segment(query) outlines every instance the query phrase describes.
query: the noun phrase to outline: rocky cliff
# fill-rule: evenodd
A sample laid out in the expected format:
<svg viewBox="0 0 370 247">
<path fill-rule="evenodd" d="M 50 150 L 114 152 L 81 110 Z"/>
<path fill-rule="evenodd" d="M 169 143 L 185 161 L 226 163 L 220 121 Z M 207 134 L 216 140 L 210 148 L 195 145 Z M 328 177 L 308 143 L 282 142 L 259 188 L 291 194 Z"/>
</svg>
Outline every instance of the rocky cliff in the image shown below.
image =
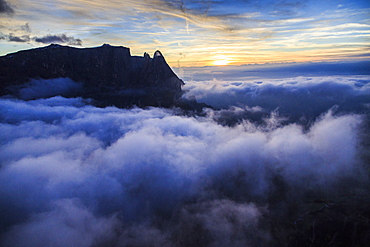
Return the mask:
<svg viewBox="0 0 370 247">
<path fill-rule="evenodd" d="M 27 87 L 32 79 L 41 79 L 68 78 L 82 85 L 80 89 L 73 92 L 73 96 L 77 96 L 94 99 L 102 105 L 115 105 L 119 107 L 128 107 L 133 105 L 144 106 L 157 106 L 170 107 L 176 103 L 182 93 L 181 88 L 183 81 L 179 79 L 166 62 L 161 52 L 156 51 L 152 59 L 146 52 L 143 57 L 130 55 L 130 49 L 122 46 L 112 46 L 105 44 L 101 47 L 89 48 L 76 48 L 52 44 L 52 45 L 45 47 L 21 51 L 0 57 L 0 95 L 10 94 L 17 96 L 21 88 Z M 52 83 L 57 83 L 61 80 L 53 80 Z"/>
</svg>

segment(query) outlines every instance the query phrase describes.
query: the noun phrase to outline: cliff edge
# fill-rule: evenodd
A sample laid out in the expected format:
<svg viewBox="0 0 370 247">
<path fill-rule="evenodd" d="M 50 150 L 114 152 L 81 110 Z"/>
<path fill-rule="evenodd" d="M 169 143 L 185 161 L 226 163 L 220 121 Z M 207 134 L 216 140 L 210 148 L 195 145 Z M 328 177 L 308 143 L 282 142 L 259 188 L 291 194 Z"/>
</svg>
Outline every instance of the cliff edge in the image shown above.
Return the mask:
<svg viewBox="0 0 370 247">
<path fill-rule="evenodd" d="M 129 107 L 135 105 L 142 107 L 151 106 L 172 107 L 182 95 L 181 87 L 183 83 L 172 70 L 159 50 L 155 52 L 152 59 L 146 52 L 143 57 L 131 56 L 129 47 L 113 46 L 105 44 L 99 47 L 91 48 L 77 48 L 52 44 L 45 47 L 21 51 L 0 57 L 0 95 L 11 95 L 19 97 L 21 90 L 27 87 L 36 80 L 49 80 L 49 83 L 59 84 L 61 80 L 50 80 L 58 78 L 65 78 L 81 84 L 80 88 L 75 86 L 73 92 L 67 90 L 62 95 L 68 97 L 81 97 L 95 99 L 101 106 L 114 105 L 120 107 Z"/>
</svg>

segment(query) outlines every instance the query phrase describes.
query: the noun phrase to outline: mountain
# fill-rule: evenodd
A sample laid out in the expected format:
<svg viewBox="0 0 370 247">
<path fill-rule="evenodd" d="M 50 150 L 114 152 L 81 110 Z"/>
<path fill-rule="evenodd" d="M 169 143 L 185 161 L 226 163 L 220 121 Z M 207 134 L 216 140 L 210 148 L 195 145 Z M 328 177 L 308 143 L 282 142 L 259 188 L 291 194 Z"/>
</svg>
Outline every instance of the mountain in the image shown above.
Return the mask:
<svg viewBox="0 0 370 247">
<path fill-rule="evenodd" d="M 172 70 L 159 50 L 155 52 L 152 59 L 146 52 L 143 57 L 130 55 L 130 49 L 122 46 L 113 46 L 106 44 L 99 47 L 89 48 L 77 48 L 53 44 L 45 47 L 21 51 L 0 57 L 0 95 L 12 95 L 21 98 L 27 88 L 39 86 L 44 86 L 44 90 L 47 96 L 60 95 L 68 97 L 76 97 L 92 98 L 101 106 L 114 105 L 120 107 L 129 107 L 135 105 L 142 107 L 149 106 L 155 106 L 170 107 L 176 104 L 182 93 L 181 87 L 184 83 Z M 60 84 L 67 82 L 74 85 L 67 90 L 62 90 L 58 93 L 58 88 L 66 88 Z M 45 96 L 41 93 L 29 95 L 25 99 L 31 99 Z"/>
</svg>

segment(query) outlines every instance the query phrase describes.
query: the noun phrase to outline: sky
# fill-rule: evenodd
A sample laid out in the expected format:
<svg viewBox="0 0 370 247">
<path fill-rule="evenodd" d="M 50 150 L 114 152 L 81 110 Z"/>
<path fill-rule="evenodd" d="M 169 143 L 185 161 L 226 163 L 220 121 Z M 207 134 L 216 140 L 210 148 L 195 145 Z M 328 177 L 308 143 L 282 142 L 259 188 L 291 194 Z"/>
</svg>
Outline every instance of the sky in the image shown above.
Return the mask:
<svg viewBox="0 0 370 247">
<path fill-rule="evenodd" d="M 79 47 L 90 47 L 99 46 L 105 43 L 129 47 L 132 55 L 142 56 L 145 51 L 151 54 L 157 49 L 161 50 L 171 67 L 189 67 L 252 64 L 304 62 L 329 62 L 363 60 L 370 60 L 370 2 L 366 0 L 308 0 L 304 1 L 294 0 L 264 0 L 260 1 L 246 0 L 221 1 L 217 0 L 173 0 L 127 0 L 123 1 L 113 0 L 100 1 L 92 0 L 56 0 L 52 1 L 36 0 L 0 0 L 0 54 L 3 55 L 20 50 L 43 46 L 54 43 Z"/>
<path fill-rule="evenodd" d="M 370 0 L 308 0 L 304 1 L 240 0 L 228 1 L 174 0 L 99 0 L 0 0 L 0 55 L 55 43 L 82 48 L 100 46 L 105 43 L 131 48 L 131 55 L 141 56 L 146 52 L 152 54 L 159 49 L 178 76 L 184 80 L 182 99 L 209 105 L 197 113 L 177 108 L 161 108 L 157 107 L 121 109 L 116 107 L 96 107 L 91 99 L 61 97 L 80 89 L 83 85 L 68 78 L 34 79 L 18 87 L 11 87 L 14 96 L 0 96 L 0 246 L 23 246 L 27 247 L 50 246 L 151 246 L 172 247 L 195 246 L 305 246 L 341 246 L 347 241 L 349 246 L 366 246 L 369 231 L 370 159 Z"/>
</svg>

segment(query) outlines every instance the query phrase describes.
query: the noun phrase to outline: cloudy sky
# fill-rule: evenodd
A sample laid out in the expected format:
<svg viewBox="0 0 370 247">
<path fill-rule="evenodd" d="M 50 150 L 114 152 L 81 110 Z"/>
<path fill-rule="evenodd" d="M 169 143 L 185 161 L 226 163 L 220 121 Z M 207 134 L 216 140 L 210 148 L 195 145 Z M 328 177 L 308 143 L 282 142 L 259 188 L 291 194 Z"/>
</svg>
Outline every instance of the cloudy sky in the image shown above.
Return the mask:
<svg viewBox="0 0 370 247">
<path fill-rule="evenodd" d="M 366 0 L 328 0 L 324 1 L 314 0 L 301 1 L 297 0 L 264 0 L 260 1 L 246 0 L 225 1 L 217 0 L 132 0 L 107 0 L 103 1 L 67 0 L 46 1 L 42 0 L 0 0 L 0 51 L 2 55 L 24 49 L 55 43 L 84 47 L 100 46 L 105 43 L 130 47 L 132 55 L 141 55 L 145 52 L 153 53 L 157 48 L 162 51 L 170 65 L 174 67 L 221 65 L 231 64 L 235 65 L 252 63 L 363 60 L 369 59 L 370 14 L 370 2 Z"/>
<path fill-rule="evenodd" d="M 95 47 L 105 43 L 130 47 L 132 56 L 161 50 L 169 64 L 184 82 L 182 98 L 213 106 L 197 114 L 179 109 L 95 107 L 90 99 L 60 97 L 65 93 L 77 90 L 83 85 L 68 78 L 36 79 L 12 89 L 17 97 L 0 97 L 0 246 L 23 246 L 27 247 L 50 246 L 151 246 L 172 247 L 195 246 L 305 246 L 340 246 L 348 242 L 348 246 L 364 246 L 369 242 L 365 236 L 370 230 L 368 209 L 370 182 L 370 70 L 370 0 L 308 0 L 304 1 L 242 0 L 227 1 L 175 0 L 88 0 L 0 0 L 0 55 L 55 43 L 77 47 Z M 324 218 L 329 215 L 335 227 L 330 227 Z"/>
</svg>

